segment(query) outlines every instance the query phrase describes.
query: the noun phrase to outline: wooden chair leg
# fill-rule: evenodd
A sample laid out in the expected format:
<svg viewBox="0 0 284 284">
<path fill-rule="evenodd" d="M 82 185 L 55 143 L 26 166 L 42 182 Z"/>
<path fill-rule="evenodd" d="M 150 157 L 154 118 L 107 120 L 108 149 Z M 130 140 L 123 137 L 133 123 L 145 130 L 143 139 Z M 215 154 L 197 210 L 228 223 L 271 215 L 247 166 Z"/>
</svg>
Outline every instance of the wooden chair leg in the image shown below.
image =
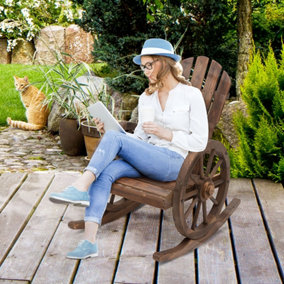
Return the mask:
<svg viewBox="0 0 284 284">
<path fill-rule="evenodd" d="M 120 218 L 120 217 L 124 216 L 130 212 L 131 212 L 137 208 L 138 207 L 142 205 L 142 204 L 137 202 L 125 199 L 125 201 L 122 201 L 121 204 L 119 204 L 119 210 L 117 210 L 118 208 L 114 208 L 117 206 L 113 205 L 112 204 L 113 208 L 107 208 L 102 220 L 102 225 L 113 221 Z M 117 202 L 118 204 L 119 202 L 119 201 Z"/>
<path fill-rule="evenodd" d="M 113 221 L 127 214 L 135 209 L 141 205 L 140 203 L 129 200 L 128 200 L 124 198 L 112 204 L 108 204 L 107 208 L 102 220 L 102 225 Z M 84 220 L 74 220 L 76 221 L 71 221 L 68 223 L 68 227 L 76 230 L 85 228 L 85 224 Z"/>
<path fill-rule="evenodd" d="M 84 220 L 76 220 L 72 221 L 69 221 L 68 223 L 68 227 L 71 229 L 76 230 L 83 229 L 85 228 L 85 224 Z"/>
<path fill-rule="evenodd" d="M 179 244 L 177 246 L 170 249 L 158 252 L 155 252 L 153 255 L 154 260 L 161 262 L 168 261 L 174 259 L 183 255 L 198 247 L 206 241 L 225 223 L 233 213 L 236 209 L 240 203 L 240 199 L 234 198 L 230 203 L 217 218 L 214 224 L 214 226 L 210 229 L 206 235 L 199 239 L 194 240 L 186 238 Z"/>
</svg>

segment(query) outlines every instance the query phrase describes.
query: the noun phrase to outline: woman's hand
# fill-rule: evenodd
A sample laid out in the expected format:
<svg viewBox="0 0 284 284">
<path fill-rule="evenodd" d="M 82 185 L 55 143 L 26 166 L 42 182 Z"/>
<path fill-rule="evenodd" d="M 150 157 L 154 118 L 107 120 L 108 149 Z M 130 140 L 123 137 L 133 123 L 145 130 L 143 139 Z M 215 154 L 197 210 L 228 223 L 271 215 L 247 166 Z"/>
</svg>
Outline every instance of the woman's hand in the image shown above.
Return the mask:
<svg viewBox="0 0 284 284">
<path fill-rule="evenodd" d="M 172 140 L 173 136 L 171 129 L 165 128 L 153 122 L 144 122 L 142 125 L 142 127 L 145 133 L 149 134 L 153 134 L 162 139 L 164 139 L 170 141 Z"/>
<path fill-rule="evenodd" d="M 94 121 L 96 125 L 97 130 L 102 134 L 105 133 L 104 126 L 104 124 L 105 123 L 101 122 L 101 120 L 97 118 L 93 118 Z"/>
</svg>

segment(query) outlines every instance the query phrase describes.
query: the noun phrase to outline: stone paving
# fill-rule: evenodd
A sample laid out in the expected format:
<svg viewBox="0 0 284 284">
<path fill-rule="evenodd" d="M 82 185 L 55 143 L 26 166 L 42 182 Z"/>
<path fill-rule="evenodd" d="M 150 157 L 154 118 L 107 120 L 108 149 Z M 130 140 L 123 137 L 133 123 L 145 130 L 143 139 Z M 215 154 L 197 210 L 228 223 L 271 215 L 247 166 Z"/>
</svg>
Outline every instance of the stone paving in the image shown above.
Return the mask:
<svg viewBox="0 0 284 284">
<path fill-rule="evenodd" d="M 82 171 L 87 164 L 86 157 L 84 156 L 69 156 L 63 153 L 60 143 L 60 139 L 58 135 L 53 135 L 46 130 L 34 131 L 27 131 L 19 129 L 2 127 L 0 130 L 0 173 L 6 172 L 25 171 L 31 172 L 32 171 L 46 170 L 67 171 Z"/>
</svg>

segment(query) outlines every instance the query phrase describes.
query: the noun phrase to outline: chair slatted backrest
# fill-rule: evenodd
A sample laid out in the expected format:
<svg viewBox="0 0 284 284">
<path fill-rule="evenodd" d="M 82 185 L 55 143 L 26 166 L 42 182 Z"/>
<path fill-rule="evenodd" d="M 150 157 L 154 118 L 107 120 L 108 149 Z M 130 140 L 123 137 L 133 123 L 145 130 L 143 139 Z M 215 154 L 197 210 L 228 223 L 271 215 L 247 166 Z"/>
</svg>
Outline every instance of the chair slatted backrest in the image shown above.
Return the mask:
<svg viewBox="0 0 284 284">
<path fill-rule="evenodd" d="M 195 59 L 194 57 L 184 59 L 181 63 L 183 67 L 183 74 L 185 78 L 190 80 L 193 86 L 199 88 L 203 95 L 205 102 L 208 114 L 209 128 L 209 137 L 211 138 L 215 127 L 217 124 L 220 118 L 226 99 L 228 96 L 231 85 L 231 80 L 229 76 L 226 71 L 222 70 L 222 66 L 217 62 L 213 60 L 210 62 L 209 58 L 204 56 L 200 56 Z"/>
</svg>

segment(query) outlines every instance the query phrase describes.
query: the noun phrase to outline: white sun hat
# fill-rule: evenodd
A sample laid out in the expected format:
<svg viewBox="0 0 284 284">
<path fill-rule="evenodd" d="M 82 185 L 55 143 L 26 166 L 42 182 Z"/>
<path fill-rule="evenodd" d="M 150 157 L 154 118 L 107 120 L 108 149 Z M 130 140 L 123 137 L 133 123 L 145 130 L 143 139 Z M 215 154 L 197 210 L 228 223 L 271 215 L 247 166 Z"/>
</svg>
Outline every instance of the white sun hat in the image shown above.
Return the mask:
<svg viewBox="0 0 284 284">
<path fill-rule="evenodd" d="M 180 56 L 175 54 L 174 51 L 173 47 L 171 43 L 163 39 L 157 38 L 153 38 L 145 41 L 140 55 L 135 56 L 133 59 L 134 63 L 138 65 L 141 65 L 141 56 L 144 56 L 149 55 L 147 56 L 155 55 L 164 56 L 172 58 L 174 61 L 179 62 L 181 58 Z"/>
</svg>

